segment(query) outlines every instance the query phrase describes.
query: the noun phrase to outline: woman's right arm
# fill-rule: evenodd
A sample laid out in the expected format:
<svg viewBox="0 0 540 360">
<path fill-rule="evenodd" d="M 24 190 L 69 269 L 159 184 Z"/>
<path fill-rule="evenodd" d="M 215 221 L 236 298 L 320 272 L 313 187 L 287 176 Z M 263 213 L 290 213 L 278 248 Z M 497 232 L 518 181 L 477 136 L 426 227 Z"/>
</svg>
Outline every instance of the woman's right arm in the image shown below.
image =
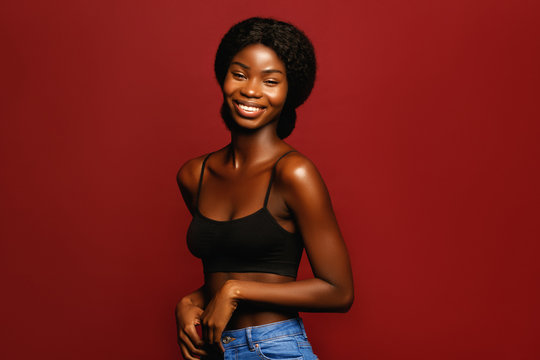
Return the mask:
<svg viewBox="0 0 540 360">
<path fill-rule="evenodd" d="M 175 311 L 178 341 L 182 354 L 186 360 L 199 360 L 194 356 L 203 356 L 207 353 L 202 349 L 203 343 L 196 330 L 196 326 L 200 324 L 200 316 L 204 311 L 205 299 L 203 286 L 197 290 L 185 296 L 177 303 Z M 179 169 L 177 176 L 177 182 L 184 201 L 189 211 L 193 214 L 195 207 L 195 200 L 203 157 L 199 157 L 188 161 Z"/>
</svg>

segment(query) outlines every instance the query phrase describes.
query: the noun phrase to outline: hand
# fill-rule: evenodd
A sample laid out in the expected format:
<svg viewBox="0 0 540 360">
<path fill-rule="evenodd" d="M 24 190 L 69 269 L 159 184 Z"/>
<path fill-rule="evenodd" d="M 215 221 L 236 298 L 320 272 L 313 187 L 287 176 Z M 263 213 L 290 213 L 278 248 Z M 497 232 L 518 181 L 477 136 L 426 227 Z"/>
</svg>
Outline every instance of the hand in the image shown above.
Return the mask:
<svg viewBox="0 0 540 360">
<path fill-rule="evenodd" d="M 202 349 L 203 343 L 196 330 L 196 326 L 200 324 L 200 317 L 204 310 L 201 308 L 193 304 L 189 298 L 185 297 L 176 305 L 176 317 L 178 342 L 184 359 L 189 360 L 197 360 L 196 356 L 204 356 L 208 354 Z"/>
<path fill-rule="evenodd" d="M 228 280 L 209 303 L 201 317 L 203 339 L 205 343 L 212 345 L 217 345 L 223 353 L 224 351 L 223 345 L 221 343 L 221 337 L 222 333 L 230 319 L 238 304 L 234 296 L 234 281 Z"/>
</svg>

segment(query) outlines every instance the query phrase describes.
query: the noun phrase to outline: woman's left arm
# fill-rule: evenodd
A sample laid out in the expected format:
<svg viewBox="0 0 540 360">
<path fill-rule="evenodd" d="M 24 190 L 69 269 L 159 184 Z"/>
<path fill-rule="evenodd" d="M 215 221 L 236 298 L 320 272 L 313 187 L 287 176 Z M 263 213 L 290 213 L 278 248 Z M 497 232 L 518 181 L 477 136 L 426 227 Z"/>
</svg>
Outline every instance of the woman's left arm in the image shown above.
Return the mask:
<svg viewBox="0 0 540 360">
<path fill-rule="evenodd" d="M 306 158 L 299 154 L 291 154 L 280 162 L 276 170 L 275 188 L 282 194 L 287 205 L 292 212 L 303 238 L 306 251 L 315 278 L 284 283 L 267 283 L 251 281 L 228 280 L 207 307 L 201 318 L 204 327 L 208 329 L 206 336 L 208 342 L 219 342 L 221 334 L 239 301 L 246 301 L 270 304 L 294 308 L 299 311 L 324 312 L 346 312 L 351 306 L 354 298 L 352 274 L 348 254 L 337 223 L 326 186 L 314 165 Z"/>
</svg>

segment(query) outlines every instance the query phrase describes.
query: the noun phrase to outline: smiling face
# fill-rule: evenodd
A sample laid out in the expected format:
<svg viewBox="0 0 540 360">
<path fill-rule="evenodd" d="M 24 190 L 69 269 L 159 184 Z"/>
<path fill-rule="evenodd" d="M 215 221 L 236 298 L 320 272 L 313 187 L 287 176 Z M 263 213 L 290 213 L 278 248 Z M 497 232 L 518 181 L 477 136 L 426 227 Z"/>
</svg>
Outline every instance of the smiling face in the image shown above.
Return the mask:
<svg viewBox="0 0 540 360">
<path fill-rule="evenodd" d="M 253 44 L 244 48 L 233 57 L 223 84 L 224 97 L 235 123 L 242 128 L 251 129 L 258 129 L 270 124 L 278 124 L 274 121 L 278 119 L 286 100 L 288 86 L 285 66 L 273 50 L 261 44 Z"/>
</svg>

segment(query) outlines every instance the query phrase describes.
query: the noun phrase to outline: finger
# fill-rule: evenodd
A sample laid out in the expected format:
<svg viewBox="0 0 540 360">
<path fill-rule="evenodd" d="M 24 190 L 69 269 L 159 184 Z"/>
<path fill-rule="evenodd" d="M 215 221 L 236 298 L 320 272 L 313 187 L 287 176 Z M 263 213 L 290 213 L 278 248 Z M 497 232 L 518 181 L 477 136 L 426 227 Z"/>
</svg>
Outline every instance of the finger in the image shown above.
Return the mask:
<svg viewBox="0 0 540 360">
<path fill-rule="evenodd" d="M 201 319 L 200 318 L 204 312 L 205 311 L 201 308 L 197 308 L 199 309 L 196 309 L 196 314 L 197 318 L 196 319 L 197 321 Z"/>
<path fill-rule="evenodd" d="M 210 344 L 214 344 L 214 338 L 213 336 L 214 330 L 213 326 L 208 326 L 208 335 L 207 333 L 208 339 L 208 343 Z"/>
<path fill-rule="evenodd" d="M 198 334 L 195 326 L 186 326 L 184 330 L 184 331 L 190 339 L 192 343 L 199 347 L 203 346 L 204 343 L 203 342 L 199 336 Z"/>
<path fill-rule="evenodd" d="M 186 347 L 182 344 L 180 344 L 181 351 L 183 356 L 185 360 L 199 360 L 191 355 Z"/>
<path fill-rule="evenodd" d="M 221 338 L 223 329 L 219 327 L 215 327 L 217 328 L 214 328 L 213 337 L 214 335 L 214 341 L 217 345 L 218 344 L 219 349 L 223 352 L 225 352 L 225 350 L 221 341 Z"/>
<path fill-rule="evenodd" d="M 219 348 L 222 352 L 223 354 L 225 351 L 224 347 L 221 341 L 219 340 L 218 339 Z"/>
<path fill-rule="evenodd" d="M 189 351 L 192 355 L 196 355 L 200 356 L 203 355 L 207 355 L 205 351 L 196 347 L 195 346 L 191 341 L 191 339 L 183 332 L 181 332 L 179 338 L 180 338 L 180 342 L 179 343 L 187 347 Z"/>
<path fill-rule="evenodd" d="M 202 331 L 203 341 L 205 343 L 209 343 L 208 331 L 208 327 L 207 325 L 203 323 L 202 327 Z"/>
</svg>

